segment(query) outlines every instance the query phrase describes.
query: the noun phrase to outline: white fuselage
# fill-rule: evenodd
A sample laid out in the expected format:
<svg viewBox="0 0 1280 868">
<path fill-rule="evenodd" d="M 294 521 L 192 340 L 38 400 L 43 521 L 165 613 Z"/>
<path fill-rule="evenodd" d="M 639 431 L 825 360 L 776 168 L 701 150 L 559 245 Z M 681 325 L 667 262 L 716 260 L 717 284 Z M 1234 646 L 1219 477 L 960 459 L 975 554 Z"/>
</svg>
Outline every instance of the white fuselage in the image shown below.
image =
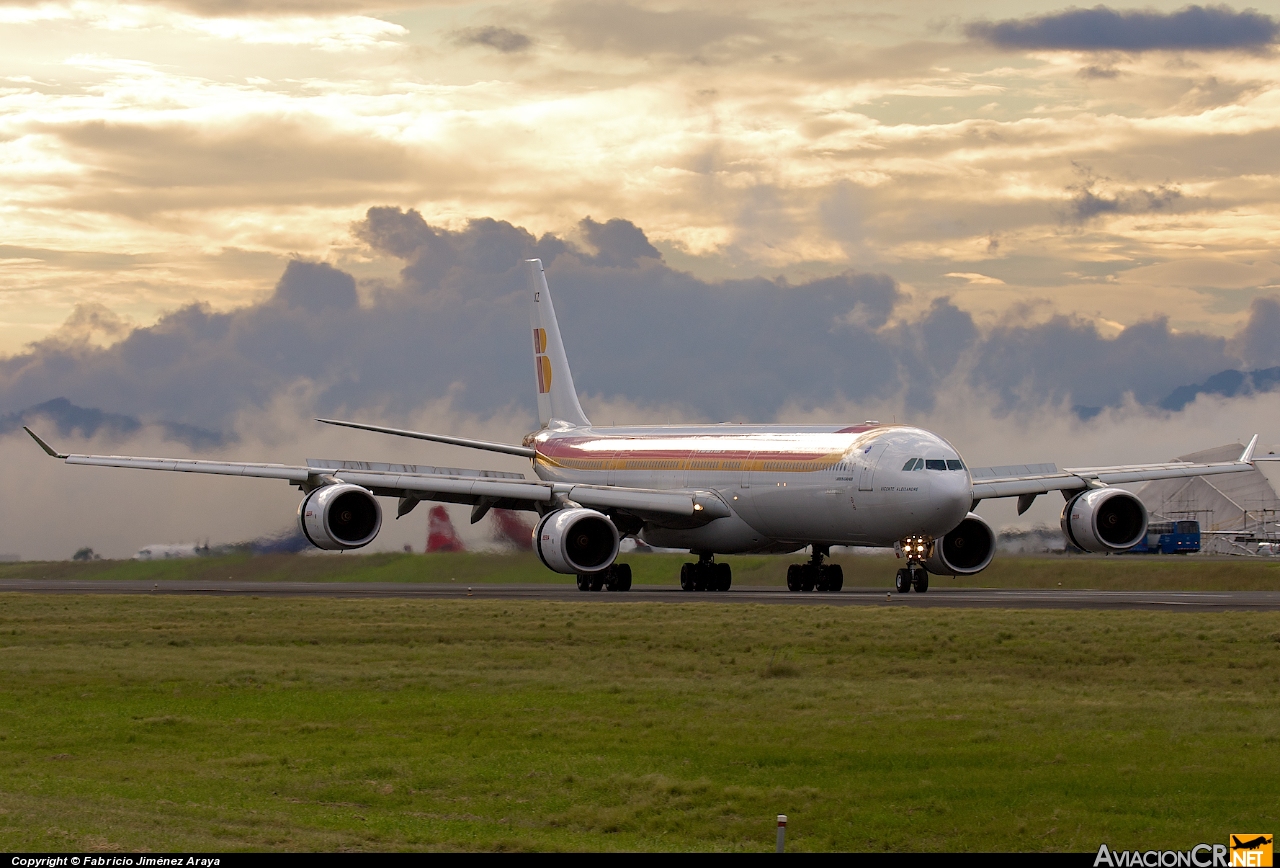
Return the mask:
<svg viewBox="0 0 1280 868">
<path fill-rule="evenodd" d="M 898 425 L 816 426 L 722 425 L 544 429 L 525 440 L 537 453 L 533 461 L 536 474 L 545 481 L 655 489 L 699 489 L 717 492 L 734 514 L 691 529 L 650 522 L 640 535 L 649 544 L 717 553 L 796 549 L 809 544 L 887 546 L 908 537 L 940 538 L 963 521 L 971 506 L 972 488 L 969 474 L 955 449 L 945 439 L 922 429 Z"/>
</svg>

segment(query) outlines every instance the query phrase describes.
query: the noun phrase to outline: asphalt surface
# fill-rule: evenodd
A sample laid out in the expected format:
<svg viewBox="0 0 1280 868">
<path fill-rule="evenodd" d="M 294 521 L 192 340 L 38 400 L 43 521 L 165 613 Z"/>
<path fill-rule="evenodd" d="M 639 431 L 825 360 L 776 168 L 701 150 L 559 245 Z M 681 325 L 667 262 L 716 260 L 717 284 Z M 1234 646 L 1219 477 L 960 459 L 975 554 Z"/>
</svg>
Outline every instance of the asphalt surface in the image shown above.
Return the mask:
<svg viewBox="0 0 1280 868">
<path fill-rule="evenodd" d="M 0 592 L 67 594 L 156 594 L 186 596 L 242 596 L 275 597 L 536 600 L 541 601 L 619 603 L 691 603 L 942 607 L 947 608 L 1139 609 L 1173 611 L 1280 610 L 1280 591 L 1222 591 L 1218 592 L 984 589 L 931 588 L 926 594 L 897 594 L 886 588 L 848 588 L 838 593 L 793 593 L 778 587 L 743 587 L 724 592 L 684 592 L 672 586 L 636 586 L 624 593 L 578 591 L 573 585 L 559 584 L 359 583 L 255 582 L 243 581 L 165 581 L 157 583 L 134 581 L 16 580 L 0 580 Z"/>
</svg>

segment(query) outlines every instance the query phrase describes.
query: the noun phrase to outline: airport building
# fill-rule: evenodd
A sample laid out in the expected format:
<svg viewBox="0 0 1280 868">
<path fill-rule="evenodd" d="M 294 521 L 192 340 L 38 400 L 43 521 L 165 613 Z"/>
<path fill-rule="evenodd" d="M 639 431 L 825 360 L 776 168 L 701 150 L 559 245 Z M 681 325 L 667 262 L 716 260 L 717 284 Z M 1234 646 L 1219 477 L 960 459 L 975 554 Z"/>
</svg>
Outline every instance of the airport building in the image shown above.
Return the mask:
<svg viewBox="0 0 1280 868">
<path fill-rule="evenodd" d="M 1272 546 L 1280 542 L 1280 497 L 1276 494 L 1280 479 L 1280 462 L 1260 462 L 1253 471 L 1212 476 L 1150 481 L 1137 490 L 1153 521 L 1194 520 L 1200 522 L 1202 551 L 1207 553 L 1253 555 L 1273 552 Z M 1242 445 L 1230 444 L 1181 456 L 1177 459 L 1192 462 L 1232 461 L 1240 456 Z M 1259 455 L 1268 452 L 1259 447 Z"/>
</svg>

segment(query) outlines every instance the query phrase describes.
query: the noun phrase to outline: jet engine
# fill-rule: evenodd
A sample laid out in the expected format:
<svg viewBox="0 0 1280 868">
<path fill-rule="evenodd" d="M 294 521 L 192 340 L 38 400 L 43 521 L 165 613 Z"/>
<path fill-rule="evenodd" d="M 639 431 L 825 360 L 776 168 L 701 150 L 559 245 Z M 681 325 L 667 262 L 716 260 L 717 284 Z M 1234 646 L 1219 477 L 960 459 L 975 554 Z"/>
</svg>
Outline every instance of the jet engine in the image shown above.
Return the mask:
<svg viewBox="0 0 1280 868">
<path fill-rule="evenodd" d="M 342 550 L 360 548 L 371 542 L 379 532 L 382 518 L 381 506 L 371 492 L 362 487 L 347 482 L 319 487 L 306 495 L 299 506 L 298 517 L 302 533 L 316 547 L 327 550 Z"/>
<path fill-rule="evenodd" d="M 607 516 L 595 510 L 578 507 L 557 510 L 543 517 L 534 531 L 534 547 L 543 563 L 553 571 L 565 574 L 578 574 L 591 573 L 606 569 L 613 563 L 619 552 L 619 535 L 615 526 Z"/>
<path fill-rule="evenodd" d="M 940 575 L 970 575 L 978 573 L 989 565 L 995 553 L 995 535 L 984 519 L 971 511 L 959 525 L 933 544 L 931 555 L 923 563 L 929 572 Z"/>
<path fill-rule="evenodd" d="M 1071 543 L 1088 552 L 1103 553 L 1122 551 L 1136 545 L 1146 534 L 1148 515 L 1143 502 L 1133 494 L 1118 488 L 1099 488 L 1085 491 L 1069 500 L 1064 507 L 1060 522 L 1063 533 Z"/>
</svg>

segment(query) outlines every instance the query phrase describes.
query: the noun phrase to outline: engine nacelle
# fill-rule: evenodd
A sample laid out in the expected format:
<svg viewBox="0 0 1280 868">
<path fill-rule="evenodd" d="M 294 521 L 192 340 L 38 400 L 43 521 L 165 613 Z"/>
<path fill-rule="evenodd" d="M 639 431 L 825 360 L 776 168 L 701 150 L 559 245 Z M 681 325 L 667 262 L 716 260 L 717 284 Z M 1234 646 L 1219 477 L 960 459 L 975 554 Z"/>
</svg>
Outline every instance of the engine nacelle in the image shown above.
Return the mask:
<svg viewBox="0 0 1280 868">
<path fill-rule="evenodd" d="M 553 571 L 565 574 L 579 574 L 596 572 L 608 568 L 619 554 L 619 533 L 607 516 L 595 510 L 577 507 L 557 510 L 542 518 L 534 532 L 535 549 L 543 563 Z"/>
<path fill-rule="evenodd" d="M 1105 553 L 1122 551 L 1132 547 L 1142 540 L 1146 534 L 1148 519 L 1147 511 L 1141 500 L 1133 494 L 1118 488 L 1102 488 L 1084 491 L 1066 503 L 1060 521 L 1063 533 L 1072 544 L 1088 552 Z"/>
<path fill-rule="evenodd" d="M 923 563 L 929 572 L 940 575 L 973 575 L 986 568 L 993 559 L 995 551 L 995 534 L 985 520 L 971 511 L 959 525 L 939 540 L 935 540 L 930 557 Z"/>
<path fill-rule="evenodd" d="M 307 494 L 299 505 L 298 516 L 302 533 L 316 547 L 327 550 L 342 550 L 360 548 L 371 542 L 379 532 L 382 519 L 381 507 L 371 492 L 362 487 L 347 482 L 319 487 Z"/>
</svg>

